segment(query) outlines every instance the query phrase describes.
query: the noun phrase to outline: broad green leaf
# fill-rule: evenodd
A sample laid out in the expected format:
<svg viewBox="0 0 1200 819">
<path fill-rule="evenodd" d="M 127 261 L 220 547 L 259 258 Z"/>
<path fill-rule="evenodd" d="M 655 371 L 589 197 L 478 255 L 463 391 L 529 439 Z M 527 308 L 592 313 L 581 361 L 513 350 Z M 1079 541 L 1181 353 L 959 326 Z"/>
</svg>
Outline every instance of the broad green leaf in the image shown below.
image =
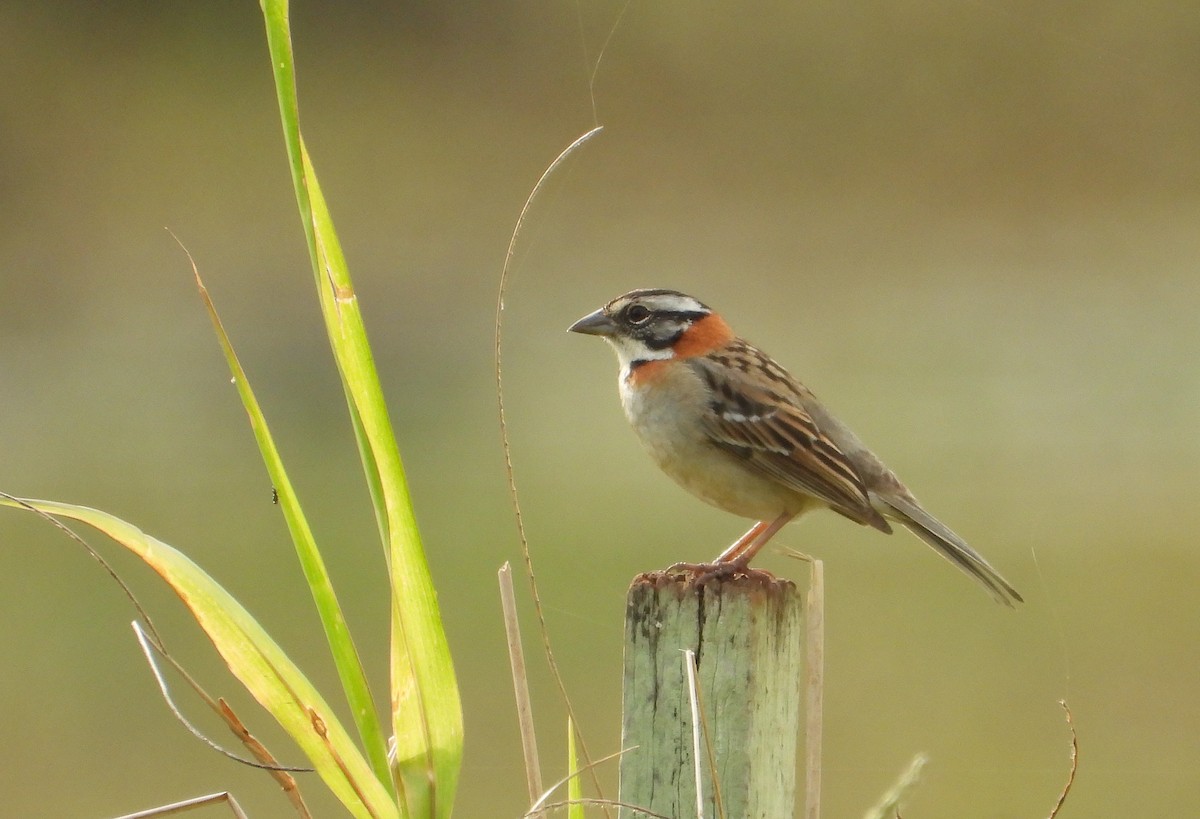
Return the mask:
<svg viewBox="0 0 1200 819">
<path fill-rule="evenodd" d="M 345 389 L 349 410 L 388 562 L 392 596 L 391 697 L 397 781 L 407 816 L 449 818 L 462 757 L 462 716 L 458 688 L 395 437 L 385 405 L 357 298 L 333 224 L 300 132 L 287 7 L 283 0 L 262 0 L 285 140 L 301 219 L 312 258 L 315 281 L 331 345 Z"/>
<path fill-rule="evenodd" d="M 90 525 L 133 552 L 155 570 L 176 592 L 195 617 L 233 673 L 286 730 L 312 762 L 318 774 L 354 816 L 364 819 L 400 819 L 397 806 L 322 696 L 242 605 L 185 555 L 121 519 L 87 507 L 39 500 L 24 500 L 26 504 L 49 515 L 71 519 Z M 0 505 L 22 508 L 21 504 L 0 497 Z"/>
</svg>

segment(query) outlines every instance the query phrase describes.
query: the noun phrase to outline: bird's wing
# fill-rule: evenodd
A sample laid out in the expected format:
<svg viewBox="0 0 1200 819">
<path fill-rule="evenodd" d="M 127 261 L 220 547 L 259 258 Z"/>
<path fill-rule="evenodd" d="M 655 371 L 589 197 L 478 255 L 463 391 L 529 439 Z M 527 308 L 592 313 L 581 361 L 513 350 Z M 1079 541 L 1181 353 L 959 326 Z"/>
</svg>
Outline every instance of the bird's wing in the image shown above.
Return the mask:
<svg viewBox="0 0 1200 819">
<path fill-rule="evenodd" d="M 688 359 L 709 388 L 710 400 L 704 416 L 704 429 L 715 445 L 743 459 L 749 467 L 798 492 L 814 496 L 852 520 L 890 533 L 891 528 L 870 502 L 865 485 L 848 458 L 821 429 L 797 399 L 802 388 L 776 364 L 752 346 L 742 343 L 718 353 Z"/>
</svg>

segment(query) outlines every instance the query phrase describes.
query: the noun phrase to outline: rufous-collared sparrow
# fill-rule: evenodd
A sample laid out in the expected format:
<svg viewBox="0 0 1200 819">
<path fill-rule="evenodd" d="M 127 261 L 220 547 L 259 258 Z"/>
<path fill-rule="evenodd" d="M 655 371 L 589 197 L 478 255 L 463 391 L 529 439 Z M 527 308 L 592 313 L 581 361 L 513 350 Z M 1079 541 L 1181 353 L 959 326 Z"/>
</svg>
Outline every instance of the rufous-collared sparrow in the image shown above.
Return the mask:
<svg viewBox="0 0 1200 819">
<path fill-rule="evenodd" d="M 759 521 L 712 562 L 691 567 L 722 575 L 745 571 L 751 559 L 785 524 L 809 509 L 825 506 L 854 521 L 891 534 L 890 520 L 901 524 L 986 587 L 997 600 L 1009 606 L 1023 598 L 981 555 L 924 509 L 898 478 L 803 386 L 769 356 L 737 336 L 720 316 L 695 298 L 673 290 L 644 289 L 628 292 L 574 323 L 569 331 L 602 336 L 614 347 L 620 363 L 619 388 L 624 411 L 648 452 L 667 474 L 699 498 L 723 510 Z"/>
</svg>

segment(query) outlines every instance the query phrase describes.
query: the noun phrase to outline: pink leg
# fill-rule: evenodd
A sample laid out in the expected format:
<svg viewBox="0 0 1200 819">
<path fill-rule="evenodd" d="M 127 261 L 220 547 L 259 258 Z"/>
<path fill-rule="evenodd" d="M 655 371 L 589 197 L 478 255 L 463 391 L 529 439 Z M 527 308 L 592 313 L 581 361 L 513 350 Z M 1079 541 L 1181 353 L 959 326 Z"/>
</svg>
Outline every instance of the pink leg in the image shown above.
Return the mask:
<svg viewBox="0 0 1200 819">
<path fill-rule="evenodd" d="M 755 538 L 761 534 L 767 527 L 768 523 L 764 521 L 760 521 L 753 526 L 744 534 L 722 552 L 713 562 L 717 563 L 729 561 L 737 555 Z"/>
<path fill-rule="evenodd" d="M 748 568 L 749 562 L 781 528 L 794 518 L 794 514 L 785 513 L 771 521 L 760 521 L 726 549 L 710 564 L 677 563 L 667 568 L 666 572 L 688 572 L 694 576 L 691 582 L 701 585 L 713 579 L 719 579 L 757 571 Z"/>
<path fill-rule="evenodd" d="M 785 513 L 770 522 L 759 522 L 717 557 L 715 563 L 734 563 L 740 566 L 746 566 L 776 533 L 785 525 L 794 518 L 795 514 Z"/>
</svg>

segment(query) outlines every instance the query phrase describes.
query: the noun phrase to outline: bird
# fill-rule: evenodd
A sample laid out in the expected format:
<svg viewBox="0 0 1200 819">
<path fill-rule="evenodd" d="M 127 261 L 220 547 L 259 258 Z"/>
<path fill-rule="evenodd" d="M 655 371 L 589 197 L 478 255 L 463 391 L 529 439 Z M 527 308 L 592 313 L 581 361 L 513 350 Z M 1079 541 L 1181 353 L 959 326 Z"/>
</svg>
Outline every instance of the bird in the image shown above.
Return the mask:
<svg viewBox="0 0 1200 819">
<path fill-rule="evenodd" d="M 905 527 L 949 561 L 981 584 L 997 601 L 1010 607 L 1024 599 L 994 567 L 952 530 L 927 512 L 893 472 L 819 402 L 815 395 L 765 352 L 738 336 L 719 314 L 692 296 L 671 289 L 636 289 L 616 298 L 570 325 L 569 332 L 603 337 L 615 350 L 619 364 L 619 391 L 625 415 L 652 458 L 663 471 L 696 497 L 729 513 L 758 521 L 711 563 L 675 565 L 704 572 L 704 579 L 749 572 L 749 562 L 788 522 L 813 509 L 825 507 L 857 523 L 891 535 L 893 522 Z"/>
</svg>

